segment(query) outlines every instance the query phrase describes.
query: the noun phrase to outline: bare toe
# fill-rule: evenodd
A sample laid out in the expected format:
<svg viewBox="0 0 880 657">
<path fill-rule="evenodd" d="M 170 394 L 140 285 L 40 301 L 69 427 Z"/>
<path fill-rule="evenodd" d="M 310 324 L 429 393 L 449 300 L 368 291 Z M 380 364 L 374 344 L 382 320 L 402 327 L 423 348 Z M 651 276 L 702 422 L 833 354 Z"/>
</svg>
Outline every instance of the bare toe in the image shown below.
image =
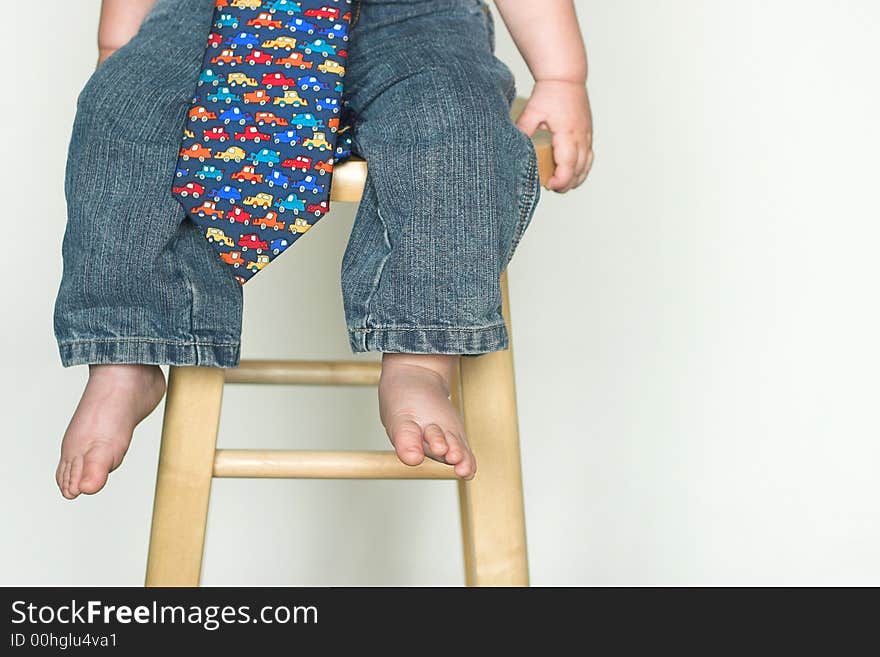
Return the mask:
<svg viewBox="0 0 880 657">
<path fill-rule="evenodd" d="M 464 479 L 472 479 L 476 471 L 476 461 L 466 442 L 456 434 L 451 432 L 447 432 L 447 441 L 450 445 L 449 454 L 447 454 L 447 461 L 454 465 L 454 471 L 456 475 Z M 448 460 L 455 457 L 455 461 Z M 450 454 L 455 455 L 450 458 Z"/>
<path fill-rule="evenodd" d="M 436 424 L 429 424 L 424 431 L 424 441 L 426 448 L 426 454 L 436 460 L 443 460 L 449 449 L 444 432 L 440 426 Z"/>
<path fill-rule="evenodd" d="M 72 461 L 70 467 L 70 478 L 68 488 L 71 495 L 75 497 L 80 494 L 81 491 L 79 486 L 83 471 L 83 457 L 78 455 Z"/>
<path fill-rule="evenodd" d="M 98 446 L 90 449 L 80 460 L 83 464 L 81 468 L 81 476 L 77 482 L 79 491 L 85 494 L 94 494 L 103 488 L 107 480 L 110 471 L 114 468 L 113 457 L 109 449 Z"/>
<path fill-rule="evenodd" d="M 62 474 L 62 494 L 68 499 L 73 499 L 77 496 L 71 495 L 69 488 L 71 464 L 68 460 L 64 464 L 64 470 Z"/>
<path fill-rule="evenodd" d="M 399 458 L 404 464 L 412 466 L 418 465 L 423 462 L 425 454 L 422 445 L 423 436 L 421 426 L 411 419 L 401 419 L 391 424 L 389 432 L 390 437 Z"/>
</svg>

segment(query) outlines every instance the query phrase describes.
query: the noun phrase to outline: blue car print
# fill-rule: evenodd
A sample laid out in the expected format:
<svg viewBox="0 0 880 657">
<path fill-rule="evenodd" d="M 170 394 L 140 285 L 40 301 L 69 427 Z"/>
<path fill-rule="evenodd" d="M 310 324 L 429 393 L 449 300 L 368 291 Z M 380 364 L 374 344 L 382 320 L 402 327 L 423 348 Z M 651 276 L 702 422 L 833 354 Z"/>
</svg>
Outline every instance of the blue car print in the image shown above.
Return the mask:
<svg viewBox="0 0 880 657">
<path fill-rule="evenodd" d="M 316 25 L 303 20 L 299 18 L 295 18 L 288 22 L 285 27 L 295 32 L 305 32 L 313 35 L 316 29 Z"/>
<path fill-rule="evenodd" d="M 316 128 L 322 126 L 322 122 L 313 115 L 309 113 L 302 114 L 297 114 L 290 116 L 289 123 L 299 129 L 306 127 Z"/>
<path fill-rule="evenodd" d="M 328 98 L 320 99 L 315 101 L 315 105 L 316 109 L 320 111 L 325 108 L 332 109 L 333 113 L 339 113 L 339 102 L 337 98 L 326 97 Z"/>
<path fill-rule="evenodd" d="M 260 39 L 254 35 L 246 32 L 242 32 L 229 40 L 229 45 L 236 46 L 243 46 L 249 49 L 260 45 Z"/>
<path fill-rule="evenodd" d="M 231 27 L 234 29 L 238 27 L 239 23 L 237 18 L 231 14 L 221 14 L 221 15 L 215 25 L 219 28 L 227 27 Z"/>
<path fill-rule="evenodd" d="M 184 168 L 178 167 L 176 169 L 175 176 L 179 178 L 182 177 L 186 176 L 189 174 L 189 170 Z"/>
<path fill-rule="evenodd" d="M 217 86 L 222 78 L 218 75 L 214 73 L 212 69 L 206 69 L 200 74 L 199 81 L 199 85 L 208 84 L 213 86 Z"/>
<path fill-rule="evenodd" d="M 272 240 L 269 246 L 270 249 L 274 255 L 277 255 L 284 251 L 289 245 L 288 239 L 281 238 L 277 238 Z"/>
<path fill-rule="evenodd" d="M 218 182 L 222 180 L 224 175 L 223 171 L 218 169 L 214 166 L 210 165 L 205 165 L 193 175 L 201 180 L 212 179 Z"/>
<path fill-rule="evenodd" d="M 299 88 L 304 91 L 311 89 L 315 91 L 325 90 L 329 88 L 327 84 L 321 81 L 316 76 L 302 76 L 297 79 L 296 83 Z"/>
<path fill-rule="evenodd" d="M 269 187 L 278 186 L 283 188 L 287 188 L 289 184 L 289 178 L 285 175 L 277 171 L 273 171 L 267 178 L 266 181 Z"/>
<path fill-rule="evenodd" d="M 316 178 L 312 175 L 308 175 L 302 179 L 293 183 L 293 186 L 303 193 L 309 191 L 314 194 L 317 194 L 323 191 L 323 186 L 316 183 Z"/>
<path fill-rule="evenodd" d="M 302 50 L 305 54 L 318 53 L 325 57 L 336 54 L 337 47 L 334 45 L 329 43 L 323 39 L 315 39 L 314 41 L 301 43 L 297 45 L 297 49 Z"/>
<path fill-rule="evenodd" d="M 259 151 L 252 153 L 247 159 L 255 165 L 258 165 L 264 163 L 271 167 L 280 162 L 280 154 L 267 148 L 264 148 Z"/>
<path fill-rule="evenodd" d="M 219 189 L 214 189 L 208 194 L 213 197 L 215 201 L 226 200 L 231 204 L 241 200 L 241 193 L 238 189 L 228 185 L 226 185 Z"/>
<path fill-rule="evenodd" d="M 325 27 L 317 29 L 317 33 L 330 39 L 340 38 L 344 41 L 348 41 L 348 35 L 345 26 L 337 23 L 329 27 Z"/>
<path fill-rule="evenodd" d="M 263 8 L 271 13 L 281 12 L 285 12 L 290 15 L 299 13 L 303 13 L 300 5 L 292 0 L 267 0 L 267 2 Z"/>
<path fill-rule="evenodd" d="M 284 131 L 275 133 L 273 137 L 274 143 L 279 144 L 286 144 L 295 145 L 299 143 L 301 136 L 294 130 Z"/>
<path fill-rule="evenodd" d="M 335 84 L 334 91 L 337 93 L 343 93 L 344 87 L 343 81 L 342 80 L 338 80 Z"/>
<path fill-rule="evenodd" d="M 297 197 L 295 194 L 290 194 L 287 198 L 280 201 L 276 204 L 279 214 L 289 210 L 295 214 L 305 210 L 305 202 Z"/>
<path fill-rule="evenodd" d="M 224 87 L 213 94 L 207 96 L 207 101 L 217 103 L 223 102 L 230 104 L 234 101 L 238 103 L 241 99 L 239 95 L 231 93 L 230 89 L 228 87 Z"/>
<path fill-rule="evenodd" d="M 243 112 L 240 108 L 236 106 L 222 112 L 218 118 L 228 124 L 231 122 L 236 122 L 243 125 L 253 119 L 252 114 Z"/>
</svg>

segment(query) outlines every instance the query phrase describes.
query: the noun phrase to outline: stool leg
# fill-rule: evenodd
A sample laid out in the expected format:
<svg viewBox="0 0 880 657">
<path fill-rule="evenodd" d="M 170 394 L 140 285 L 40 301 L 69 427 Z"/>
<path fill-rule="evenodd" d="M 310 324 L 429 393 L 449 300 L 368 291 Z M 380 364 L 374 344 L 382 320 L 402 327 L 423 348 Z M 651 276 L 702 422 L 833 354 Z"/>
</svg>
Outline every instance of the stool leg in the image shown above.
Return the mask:
<svg viewBox="0 0 880 657">
<path fill-rule="evenodd" d="M 146 586 L 199 586 L 209 501 L 224 379 L 223 369 L 217 368 L 171 366 L 170 370 L 161 443 L 146 578 Z"/>
<path fill-rule="evenodd" d="M 462 407 L 468 440 L 477 460 L 477 473 L 474 480 L 460 483 L 460 492 L 467 584 L 479 586 L 528 586 L 528 571 L 517 414 L 512 350 L 508 350 L 475 357 L 462 358 L 460 363 Z M 502 278 L 503 309 L 505 320 L 510 328 L 506 273 Z"/>
</svg>

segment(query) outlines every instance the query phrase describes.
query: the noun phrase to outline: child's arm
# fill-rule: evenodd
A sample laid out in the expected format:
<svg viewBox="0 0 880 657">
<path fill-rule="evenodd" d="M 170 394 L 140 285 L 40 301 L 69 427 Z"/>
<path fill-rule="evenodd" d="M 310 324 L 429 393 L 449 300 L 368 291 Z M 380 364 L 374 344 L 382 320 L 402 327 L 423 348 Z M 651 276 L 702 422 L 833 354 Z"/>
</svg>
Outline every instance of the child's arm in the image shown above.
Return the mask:
<svg viewBox="0 0 880 657">
<path fill-rule="evenodd" d="M 539 2 L 524 2 L 520 0 L 495 0 L 501 15 L 536 82 L 531 97 L 517 123 L 519 128 L 531 136 L 540 126 L 547 129 L 553 134 L 553 147 L 556 170 L 546 186 L 558 192 L 565 192 L 578 186 L 585 180 L 593 161 L 592 142 L 592 117 L 586 88 L 587 58 L 574 7 L 573 0 L 543 0 Z"/>
<path fill-rule="evenodd" d="M 155 4 L 157 0 L 103 0 L 102 4 L 98 34 L 99 58 L 99 65 L 118 49 L 127 43 L 138 31 L 144 19 Z"/>
</svg>

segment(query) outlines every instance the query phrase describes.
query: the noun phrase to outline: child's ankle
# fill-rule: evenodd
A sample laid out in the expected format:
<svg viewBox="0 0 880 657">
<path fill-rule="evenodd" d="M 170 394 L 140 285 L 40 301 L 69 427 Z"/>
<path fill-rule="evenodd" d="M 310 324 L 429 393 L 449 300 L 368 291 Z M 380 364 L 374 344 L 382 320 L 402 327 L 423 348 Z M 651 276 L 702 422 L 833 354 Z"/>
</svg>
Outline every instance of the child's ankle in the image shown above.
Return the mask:
<svg viewBox="0 0 880 657">
<path fill-rule="evenodd" d="M 436 354 L 385 353 L 383 356 L 383 365 L 420 367 L 431 371 L 439 375 L 448 386 L 450 385 L 453 377 L 454 370 L 458 357 L 454 355 Z"/>
</svg>

